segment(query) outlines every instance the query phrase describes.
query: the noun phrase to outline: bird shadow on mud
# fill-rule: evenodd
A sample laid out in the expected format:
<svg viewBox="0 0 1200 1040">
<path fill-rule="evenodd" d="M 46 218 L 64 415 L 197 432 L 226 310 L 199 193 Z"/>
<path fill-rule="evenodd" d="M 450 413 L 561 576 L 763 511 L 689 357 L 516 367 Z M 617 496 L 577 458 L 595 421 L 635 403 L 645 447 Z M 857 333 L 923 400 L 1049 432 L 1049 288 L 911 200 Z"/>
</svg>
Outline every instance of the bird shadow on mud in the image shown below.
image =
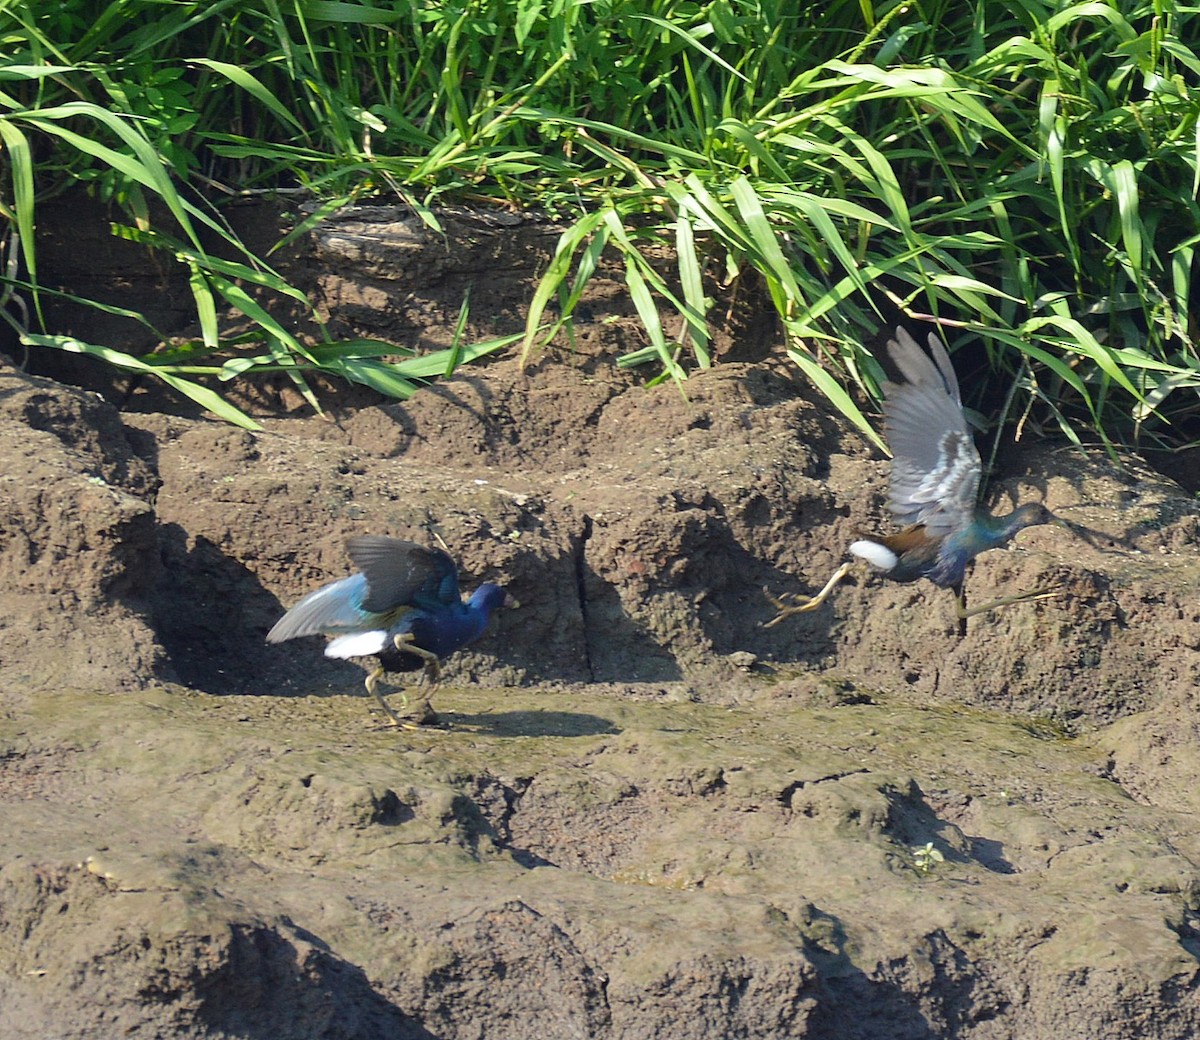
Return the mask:
<svg viewBox="0 0 1200 1040">
<path fill-rule="evenodd" d="M 311 652 L 283 646 L 273 647 L 265 644 L 265 633 L 283 611 L 276 597 L 264 588 L 257 575 L 205 537 L 196 537 L 190 546 L 188 533 L 181 525 L 160 524 L 158 544 L 163 568 L 153 600 L 152 620 L 157 636 L 169 655 L 177 680 L 191 688 L 215 695 L 246 694 L 269 688 L 281 693 L 299 693 L 300 680 L 309 687 L 319 682 L 332 686 L 344 680 L 349 689 L 362 682 L 344 662 L 325 659 L 318 647 Z"/>
<path fill-rule="evenodd" d="M 175 680 L 187 687 L 213 695 L 252 695 L 268 690 L 275 696 L 300 696 L 337 691 L 348 693 L 361 691 L 365 671 L 360 663 L 324 656 L 325 639 L 319 635 L 281 644 L 267 644 L 266 633 L 285 611 L 283 603 L 261 583 L 259 576 L 208 538 L 191 536 L 181 524 L 161 524 L 158 537 L 162 568 L 153 596 L 151 619 L 156 635 L 168 654 Z M 502 644 L 501 661 L 522 664 L 518 645 Z M 411 682 L 396 683 L 393 676 L 388 687 L 411 687 Z"/>
<path fill-rule="evenodd" d="M 439 719 L 451 730 L 468 731 L 502 737 L 571 737 L 619 734 L 621 730 L 610 720 L 593 714 L 547 710 L 511 711 L 473 713 L 450 712 L 439 710 Z"/>
</svg>

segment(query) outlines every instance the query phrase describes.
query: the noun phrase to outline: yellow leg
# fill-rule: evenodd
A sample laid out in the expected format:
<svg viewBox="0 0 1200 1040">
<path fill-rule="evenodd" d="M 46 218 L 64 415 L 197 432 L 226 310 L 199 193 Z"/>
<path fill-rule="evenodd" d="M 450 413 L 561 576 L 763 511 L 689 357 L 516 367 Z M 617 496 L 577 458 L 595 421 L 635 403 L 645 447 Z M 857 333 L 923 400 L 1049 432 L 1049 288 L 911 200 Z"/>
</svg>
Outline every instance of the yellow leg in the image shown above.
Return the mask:
<svg viewBox="0 0 1200 1040">
<path fill-rule="evenodd" d="M 1039 589 L 1032 592 L 1000 598 L 976 607 L 967 608 L 963 597 L 961 593 L 955 596 L 956 616 L 961 622 L 969 618 L 1014 604 L 1049 599 L 1063 594 L 1063 590 L 1051 590 Z"/>
<path fill-rule="evenodd" d="M 765 623 L 763 627 L 770 628 L 794 614 L 815 610 L 826 600 L 836 586 L 843 580 L 853 567 L 853 563 L 847 562 L 841 565 L 817 595 L 801 602 L 788 602 L 783 599 L 772 596 L 768 590 L 764 588 L 764 593 L 769 601 L 780 611 L 774 618 Z"/>
<path fill-rule="evenodd" d="M 386 702 L 378 689 L 378 684 L 386 672 L 380 664 L 366 678 L 365 685 L 369 694 L 375 697 L 385 713 L 391 721 L 385 727 L 394 727 L 404 729 L 417 729 L 415 722 L 403 720 Z M 401 694 L 403 701 L 403 707 L 407 707 L 407 697 L 402 689 Z"/>
<path fill-rule="evenodd" d="M 412 633 L 402 633 L 393 637 L 394 644 L 398 650 L 415 655 L 425 661 L 424 675 L 435 683 L 440 676 L 440 659 L 434 654 L 414 644 Z"/>
<path fill-rule="evenodd" d="M 420 724 L 435 721 L 437 717 L 430 704 L 434 690 L 440 678 L 440 660 L 436 655 L 414 644 L 410 633 L 396 635 L 393 641 L 398 650 L 413 654 L 425 661 L 417 687 L 427 686 L 423 695 L 410 712 L 409 699 L 404 688 L 400 686 L 401 710 L 405 712 L 405 718 L 397 714 L 387 703 L 379 690 L 379 684 L 386 673 L 381 663 L 366 676 L 365 685 L 369 694 L 375 698 L 390 721 L 385 724 L 385 728 L 419 729 Z"/>
<path fill-rule="evenodd" d="M 437 716 L 431 706 L 431 702 L 434 691 L 440 679 L 440 660 L 435 654 L 415 645 L 411 633 L 402 633 L 394 637 L 393 641 L 398 650 L 416 655 L 425 662 L 417 686 L 426 688 L 416 709 L 410 713 L 417 723 L 431 723 L 437 721 Z"/>
</svg>

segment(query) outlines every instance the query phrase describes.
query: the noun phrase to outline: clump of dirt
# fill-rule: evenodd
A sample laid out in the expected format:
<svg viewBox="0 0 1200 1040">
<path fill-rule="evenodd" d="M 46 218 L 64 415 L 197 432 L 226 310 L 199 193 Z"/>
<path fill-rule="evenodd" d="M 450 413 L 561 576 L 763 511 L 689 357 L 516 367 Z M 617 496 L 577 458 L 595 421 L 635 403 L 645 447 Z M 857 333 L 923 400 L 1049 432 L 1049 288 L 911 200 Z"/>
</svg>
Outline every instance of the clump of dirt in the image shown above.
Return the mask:
<svg viewBox="0 0 1200 1040">
<path fill-rule="evenodd" d="M 859 573 L 819 610 L 765 629 L 775 610 L 762 591 L 809 593 L 823 585 L 859 528 L 884 528 L 885 461 L 827 411 L 745 315 L 722 342 L 723 362 L 677 386 L 646 387 L 607 360 L 637 343 L 634 319 L 602 277 L 571 352 L 555 346 L 526 367 L 504 358 L 466 369 L 401 404 L 328 387 L 331 421 L 288 411 L 285 390 L 245 396 L 267 428 L 256 435 L 163 407 L 154 387 L 120 400 L 8 368 L 0 371 L 6 497 L 0 520 L 0 862 L 0 1016 L 6 1036 L 337 1037 L 915 1037 L 1191 1036 L 1199 1029 L 1195 723 L 1200 654 L 1198 512 L 1191 498 L 1143 465 L 1050 445 L 1020 446 L 992 486 L 996 505 L 1033 498 L 1097 533 L 1089 543 L 1053 526 L 1024 532 L 1011 549 L 981 556 L 967 585 L 975 601 L 1044 586 L 1058 595 L 972 620 L 959 641 L 950 595 L 925 584 L 898 587 Z M 450 663 L 435 703 L 449 728 L 397 734 L 370 730 L 359 668 L 322 657 L 320 639 L 267 646 L 265 631 L 305 591 L 348 572 L 344 538 L 366 531 L 447 543 L 467 585 L 498 580 L 522 602 Z M 520 328 L 534 264 L 554 247 L 547 221 L 454 215 L 447 240 L 434 239 L 393 208 L 374 208 L 322 228 L 290 262 L 343 331 L 444 346 L 468 285 L 478 337 Z"/>
</svg>

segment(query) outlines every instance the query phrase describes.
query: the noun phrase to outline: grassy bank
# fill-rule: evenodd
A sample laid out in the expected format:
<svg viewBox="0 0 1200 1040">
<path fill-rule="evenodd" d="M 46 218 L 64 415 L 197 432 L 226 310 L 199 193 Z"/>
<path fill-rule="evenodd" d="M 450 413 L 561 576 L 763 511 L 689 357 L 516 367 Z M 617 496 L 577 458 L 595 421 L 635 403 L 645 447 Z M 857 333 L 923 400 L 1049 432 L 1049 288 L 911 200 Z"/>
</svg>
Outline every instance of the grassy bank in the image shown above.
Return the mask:
<svg viewBox="0 0 1200 1040">
<path fill-rule="evenodd" d="M 400 196 L 434 226 L 440 200 L 539 207 L 567 223 L 557 256 L 529 305 L 525 354 L 569 326 L 573 307 L 602 253 L 620 257 L 650 346 L 614 361 L 677 378 L 712 363 L 713 302 L 744 280 L 765 288 L 786 332 L 789 355 L 851 420 L 868 427 L 846 386 L 874 392 L 878 370 L 860 344 L 900 312 L 945 320 L 956 345 L 979 339 L 1005 381 L 1007 418 L 1032 414 L 1069 434 L 1186 444 L 1200 378 L 1192 320 L 1200 170 L 1200 9 L 1167 3 L 804 4 L 765 2 L 394 2 L 40 3 L 0 3 L 7 67 L 0 71 L 3 217 L 19 234 L 26 276 L 10 270 L 3 284 L 35 304 L 37 198 L 79 178 L 125 207 L 127 230 L 188 266 L 204 337 L 186 355 L 143 362 L 101 344 L 60 343 L 30 315 L 23 332 L 28 343 L 93 351 L 120 366 L 144 367 L 220 411 L 212 383 L 196 380 L 287 368 L 299 382 L 315 366 L 401 394 L 446 362 L 384 362 L 379 343 L 298 343 L 244 289 L 296 294 L 260 256 L 218 262 L 200 247 L 200 225 L 236 242 L 208 200 L 247 190 L 302 189 L 333 206 L 380 192 Z M 222 306 L 245 312 L 263 329 L 262 354 L 226 356 L 216 316 Z M 678 260 L 670 277 L 648 259 L 666 246 Z M 171 219 L 152 223 L 150 199 L 164 203 Z"/>
</svg>

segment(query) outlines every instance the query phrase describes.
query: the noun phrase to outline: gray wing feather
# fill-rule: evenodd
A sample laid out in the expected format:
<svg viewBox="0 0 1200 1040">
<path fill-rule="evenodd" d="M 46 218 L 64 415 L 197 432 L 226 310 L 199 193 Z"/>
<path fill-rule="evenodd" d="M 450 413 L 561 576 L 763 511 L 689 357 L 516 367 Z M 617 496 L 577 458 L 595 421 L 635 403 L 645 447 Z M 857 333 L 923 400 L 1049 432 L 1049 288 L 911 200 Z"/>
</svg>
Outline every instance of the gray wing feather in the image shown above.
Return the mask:
<svg viewBox="0 0 1200 1040">
<path fill-rule="evenodd" d="M 888 343 L 889 355 L 907 381 L 917 385 L 940 386 L 961 411 L 961 396 L 955 371 L 944 345 L 936 335 L 931 333 L 928 338 L 930 353 L 926 354 L 907 330 L 897 326 L 896 338 Z"/>
<path fill-rule="evenodd" d="M 347 543 L 348 554 L 367 581 L 367 594 L 361 605 L 364 610 L 375 613 L 387 613 L 404 604 L 411 604 L 416 599 L 452 604 L 461 602 L 455 562 L 446 553 L 410 541 L 383 536 L 366 535 L 350 538 Z"/>
<path fill-rule="evenodd" d="M 364 623 L 364 615 L 359 606 L 368 586 L 363 574 L 355 574 L 309 593 L 276 623 L 266 637 L 268 642 L 277 643 L 299 637 L 316 634 L 361 629 Z"/>
<path fill-rule="evenodd" d="M 939 339 L 930 334 L 928 355 L 905 329 L 897 328 L 896 338 L 888 343 L 888 354 L 906 381 L 883 384 L 885 429 L 893 456 L 888 505 L 901 525 L 923 523 L 932 535 L 946 534 L 966 526 L 974 519 L 982 466 L 962 410 L 959 387 L 949 356 Z"/>
</svg>

